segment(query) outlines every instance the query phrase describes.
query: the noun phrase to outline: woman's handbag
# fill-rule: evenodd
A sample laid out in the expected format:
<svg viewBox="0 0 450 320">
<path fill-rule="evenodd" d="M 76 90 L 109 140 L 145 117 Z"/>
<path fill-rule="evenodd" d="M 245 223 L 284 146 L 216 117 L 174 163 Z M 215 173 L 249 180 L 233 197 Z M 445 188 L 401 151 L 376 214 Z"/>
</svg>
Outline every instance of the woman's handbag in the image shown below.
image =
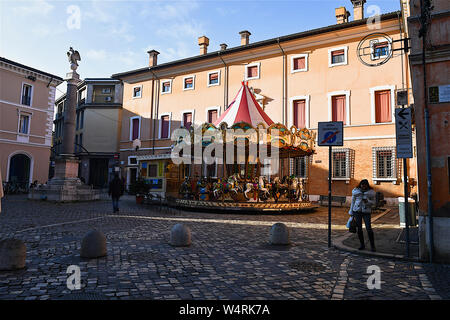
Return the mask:
<svg viewBox="0 0 450 320">
<path fill-rule="evenodd" d="M 356 221 L 354 217 L 352 215 L 349 227 L 349 232 L 352 233 L 356 233 L 357 229 Z"/>
</svg>

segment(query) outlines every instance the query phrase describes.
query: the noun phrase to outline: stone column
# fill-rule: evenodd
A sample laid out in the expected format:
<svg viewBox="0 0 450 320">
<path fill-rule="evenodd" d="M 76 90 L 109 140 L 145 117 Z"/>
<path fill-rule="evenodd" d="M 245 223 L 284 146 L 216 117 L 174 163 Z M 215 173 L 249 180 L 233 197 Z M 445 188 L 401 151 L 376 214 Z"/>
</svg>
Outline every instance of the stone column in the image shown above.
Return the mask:
<svg viewBox="0 0 450 320">
<path fill-rule="evenodd" d="M 80 81 L 80 78 L 76 71 L 68 72 L 66 77 L 67 84 L 66 101 L 64 115 L 63 140 L 63 147 L 62 154 L 67 155 L 74 155 L 75 129 L 76 112 L 77 100 L 77 86 Z"/>
</svg>

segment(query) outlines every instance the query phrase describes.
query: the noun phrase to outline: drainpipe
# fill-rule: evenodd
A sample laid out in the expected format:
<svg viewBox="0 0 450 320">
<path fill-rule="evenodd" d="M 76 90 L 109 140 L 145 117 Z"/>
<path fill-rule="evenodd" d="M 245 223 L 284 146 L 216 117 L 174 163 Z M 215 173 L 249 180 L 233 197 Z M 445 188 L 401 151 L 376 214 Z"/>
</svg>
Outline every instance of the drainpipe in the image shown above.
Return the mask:
<svg viewBox="0 0 450 320">
<path fill-rule="evenodd" d="M 158 80 L 156 88 L 157 92 L 157 96 L 155 110 L 156 108 L 156 114 L 158 114 L 159 110 L 159 82 L 160 80 L 154 72 L 150 68 L 151 73 L 153 74 L 154 78 L 152 82 L 152 88 L 151 107 L 152 127 L 152 132 L 153 130 L 152 137 L 152 153 L 154 156 L 155 150 L 155 131 L 156 127 L 155 122 L 155 117 L 153 113 L 154 95 L 154 82 L 156 78 L 157 82 Z"/>
<path fill-rule="evenodd" d="M 224 112 L 228 106 L 228 67 L 227 65 L 221 56 L 221 52 L 219 50 L 218 55 L 218 56 L 222 61 L 223 62 L 225 71 L 224 76 Z"/>
<path fill-rule="evenodd" d="M 421 10 L 421 29 L 419 33 L 419 37 L 422 36 L 422 57 L 423 75 L 424 97 L 424 111 L 425 133 L 426 158 L 427 170 L 427 198 L 428 206 L 427 204 L 428 224 L 427 222 L 429 241 L 429 255 L 430 263 L 433 263 L 433 252 L 434 248 L 433 239 L 433 218 L 432 214 L 433 210 L 432 197 L 432 181 L 431 162 L 430 139 L 429 119 L 428 98 L 427 82 L 426 61 L 426 36 L 428 29 L 427 25 L 429 22 L 427 15 L 429 14 L 430 6 L 430 1 L 426 1 L 428 6 L 424 8 L 424 1 L 420 0 Z"/>
<path fill-rule="evenodd" d="M 280 40 L 278 37 L 277 42 L 277 43 L 282 53 L 283 57 L 283 71 L 282 92 L 282 107 L 283 105 L 282 112 L 282 121 L 284 125 L 287 125 L 287 119 L 286 100 L 286 55 L 283 49 L 280 44 Z"/>
</svg>

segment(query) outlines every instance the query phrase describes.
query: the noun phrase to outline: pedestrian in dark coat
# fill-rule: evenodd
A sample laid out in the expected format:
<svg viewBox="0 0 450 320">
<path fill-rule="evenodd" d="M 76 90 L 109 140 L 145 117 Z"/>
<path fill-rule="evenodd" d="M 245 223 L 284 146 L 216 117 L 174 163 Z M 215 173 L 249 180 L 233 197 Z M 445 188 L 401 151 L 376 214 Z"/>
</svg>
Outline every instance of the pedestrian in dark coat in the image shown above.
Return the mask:
<svg viewBox="0 0 450 320">
<path fill-rule="evenodd" d="M 123 195 L 124 191 L 124 187 L 122 181 L 116 173 L 113 179 L 110 183 L 109 185 L 109 189 L 108 193 L 112 198 L 113 205 L 113 209 L 114 213 L 118 211 L 119 211 L 119 198 Z"/>
</svg>

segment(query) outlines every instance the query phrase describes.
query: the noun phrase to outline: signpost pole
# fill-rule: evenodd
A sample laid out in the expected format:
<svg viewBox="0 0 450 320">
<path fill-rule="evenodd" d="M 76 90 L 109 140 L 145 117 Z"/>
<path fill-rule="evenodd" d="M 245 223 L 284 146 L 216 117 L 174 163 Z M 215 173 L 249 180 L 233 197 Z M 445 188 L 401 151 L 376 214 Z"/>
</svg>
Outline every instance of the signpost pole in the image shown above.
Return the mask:
<svg viewBox="0 0 450 320">
<path fill-rule="evenodd" d="M 328 246 L 330 249 L 331 245 L 331 214 L 332 186 L 332 147 L 330 144 L 329 149 L 329 165 L 328 184 Z"/>
<path fill-rule="evenodd" d="M 403 172 L 404 194 L 404 205 L 406 246 L 406 257 L 409 257 L 410 238 L 409 229 L 410 220 L 409 211 L 408 181 L 407 164 L 407 158 L 412 158 L 412 140 L 411 121 L 412 117 L 411 113 L 411 109 L 407 108 L 402 103 L 402 108 L 396 109 L 396 138 L 397 154 L 397 158 L 403 158 Z"/>
<path fill-rule="evenodd" d="M 404 182 L 404 187 L 405 207 L 405 223 L 406 243 L 406 257 L 409 258 L 409 250 L 410 246 L 409 231 L 409 205 L 408 196 L 409 198 L 408 191 L 408 184 L 407 163 L 407 159 L 403 157 Z"/>
</svg>

